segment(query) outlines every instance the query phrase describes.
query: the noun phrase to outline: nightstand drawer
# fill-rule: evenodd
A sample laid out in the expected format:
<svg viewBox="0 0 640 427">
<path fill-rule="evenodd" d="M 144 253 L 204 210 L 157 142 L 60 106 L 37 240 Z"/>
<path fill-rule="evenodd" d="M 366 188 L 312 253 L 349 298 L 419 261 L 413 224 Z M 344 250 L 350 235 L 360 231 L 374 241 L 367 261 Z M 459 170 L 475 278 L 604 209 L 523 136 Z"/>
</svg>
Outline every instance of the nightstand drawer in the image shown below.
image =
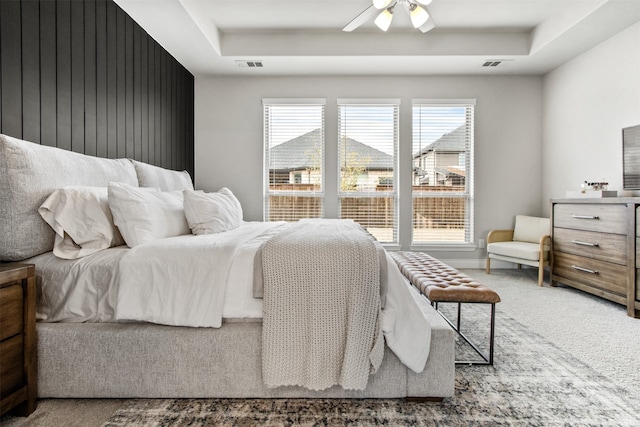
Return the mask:
<svg viewBox="0 0 640 427">
<path fill-rule="evenodd" d="M 623 296 L 626 296 L 627 284 L 627 270 L 625 266 L 587 258 L 570 254 L 562 253 L 554 253 L 554 274 L 559 276 L 556 280 L 562 283 L 561 277 Z"/>
<path fill-rule="evenodd" d="M 627 236 L 616 234 L 602 233 L 579 230 L 558 228 L 554 229 L 553 244 L 554 251 L 569 253 L 623 265 L 627 265 Z"/>
<path fill-rule="evenodd" d="M 556 204 L 554 207 L 554 227 L 620 234 L 627 235 L 627 223 L 626 218 L 627 208 L 625 205 L 571 204 Z"/>
<path fill-rule="evenodd" d="M 37 387 L 37 353 L 35 310 L 36 289 L 35 268 L 34 264 L 0 263 L 0 334 L 3 338 L 0 342 L 0 416 L 14 409 L 17 415 L 28 416 L 36 409 Z"/>
<path fill-rule="evenodd" d="M 18 284 L 0 288 L 0 341 L 4 340 L 22 332 L 24 319 L 23 312 L 23 287 Z"/>
<path fill-rule="evenodd" d="M 5 397 L 12 392 L 25 385 L 24 374 L 23 339 L 23 335 L 18 335 L 0 343 L 0 376 L 2 380 L 0 384 L 0 396 Z"/>
</svg>

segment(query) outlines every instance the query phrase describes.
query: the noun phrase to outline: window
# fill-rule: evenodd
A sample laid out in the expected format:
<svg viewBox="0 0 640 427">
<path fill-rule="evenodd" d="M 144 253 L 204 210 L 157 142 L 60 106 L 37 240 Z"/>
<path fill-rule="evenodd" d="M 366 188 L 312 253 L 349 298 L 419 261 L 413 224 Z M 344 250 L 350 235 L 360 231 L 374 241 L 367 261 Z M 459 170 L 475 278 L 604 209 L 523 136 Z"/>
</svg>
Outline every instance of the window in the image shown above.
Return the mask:
<svg viewBox="0 0 640 427">
<path fill-rule="evenodd" d="M 413 205 L 412 214 L 412 245 L 473 243 L 473 156 L 474 134 L 474 110 L 475 100 L 442 101 L 414 100 L 412 108 L 412 129 L 413 133 L 412 156 L 413 165 L 412 184 Z"/>
<path fill-rule="evenodd" d="M 399 242 L 398 233 L 408 237 L 411 228 L 411 245 L 468 245 L 473 243 L 473 162 L 475 100 L 413 100 L 411 154 L 398 160 L 400 100 L 396 99 L 338 99 L 336 115 L 330 119 L 337 122 L 337 135 L 329 135 L 330 153 L 325 152 L 325 99 L 264 99 L 264 221 L 296 221 L 303 218 L 335 217 L 353 220 L 361 224 L 381 242 L 406 245 L 410 242 Z M 399 204 L 398 177 L 401 168 L 404 172 L 403 191 L 411 186 L 412 199 Z M 399 210 L 408 215 L 411 210 L 412 222 L 399 224 Z M 328 154 L 331 161 L 327 165 L 324 156 Z M 325 199 L 331 197 L 327 204 L 325 214 Z"/>
<path fill-rule="evenodd" d="M 302 218 L 323 218 L 324 176 L 324 100 L 305 100 L 263 99 L 264 117 L 265 177 L 264 182 L 264 221 L 296 221 Z"/>
<path fill-rule="evenodd" d="M 398 138 L 398 118 L 399 100 L 338 100 L 338 156 L 340 217 L 354 220 L 362 225 L 381 242 L 388 243 L 397 242 L 397 177 L 396 173 Z"/>
</svg>

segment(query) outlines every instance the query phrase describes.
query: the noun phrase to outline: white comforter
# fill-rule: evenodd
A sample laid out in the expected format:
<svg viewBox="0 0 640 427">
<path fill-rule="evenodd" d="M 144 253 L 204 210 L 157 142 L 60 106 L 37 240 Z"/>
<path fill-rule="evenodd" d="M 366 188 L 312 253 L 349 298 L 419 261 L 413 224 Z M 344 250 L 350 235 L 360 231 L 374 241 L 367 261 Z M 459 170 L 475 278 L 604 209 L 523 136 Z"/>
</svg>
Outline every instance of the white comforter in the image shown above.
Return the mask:
<svg viewBox="0 0 640 427">
<path fill-rule="evenodd" d="M 245 317 L 262 317 L 262 300 L 250 298 L 253 291 L 253 258 L 264 238 L 278 228 L 286 225 L 280 223 L 248 222 L 234 230 L 217 234 L 196 236 L 190 235 L 158 240 L 134 247 L 123 256 L 120 262 L 120 279 L 116 310 L 117 319 L 123 321 L 144 321 L 162 324 L 198 327 L 221 327 L 222 318 Z M 401 274 L 393 260 L 387 254 L 388 284 L 385 307 L 382 312 L 381 323 L 386 342 L 403 363 L 415 372 L 422 372 L 427 359 L 430 345 L 430 324 L 414 300 L 417 295 Z M 226 294 L 233 295 L 230 300 Z"/>
<path fill-rule="evenodd" d="M 243 304 L 246 300 L 243 295 L 252 293 L 253 273 L 253 256 L 257 250 L 263 234 L 284 224 L 278 223 L 247 222 L 240 227 L 227 232 L 207 235 L 187 235 L 155 240 L 132 248 L 120 261 L 120 273 L 116 312 L 116 319 L 122 321 L 143 321 L 167 325 L 216 328 L 221 326 L 227 285 L 242 287 L 234 292 L 238 304 Z M 261 300 L 259 306 L 258 318 L 262 313 Z M 229 281 L 232 269 L 234 273 L 233 282 Z M 232 307 L 231 310 L 244 311 L 237 307 Z M 236 257 L 239 252 L 242 256 Z"/>
</svg>

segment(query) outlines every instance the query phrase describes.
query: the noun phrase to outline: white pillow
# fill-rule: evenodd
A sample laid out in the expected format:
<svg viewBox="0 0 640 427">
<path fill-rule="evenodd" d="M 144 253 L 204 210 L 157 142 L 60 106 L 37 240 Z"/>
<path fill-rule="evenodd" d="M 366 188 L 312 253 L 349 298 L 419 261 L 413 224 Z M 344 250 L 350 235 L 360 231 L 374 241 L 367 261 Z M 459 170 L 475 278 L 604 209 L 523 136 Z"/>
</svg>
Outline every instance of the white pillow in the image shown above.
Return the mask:
<svg viewBox="0 0 640 427">
<path fill-rule="evenodd" d="M 171 170 L 156 166 L 130 159 L 134 166 L 136 171 L 138 182 L 140 187 L 149 187 L 158 188 L 162 191 L 194 190 L 190 174 L 186 171 L 179 171 Z"/>
<path fill-rule="evenodd" d="M 155 188 L 148 188 L 135 187 L 125 184 L 113 182 L 109 184 L 108 191 L 109 206 L 113 215 L 114 222 L 119 229 L 125 241 L 130 248 L 156 239 L 190 234 L 190 230 L 185 217 L 181 191 L 163 192 Z"/>
<path fill-rule="evenodd" d="M 53 192 L 38 209 L 39 213 L 56 233 L 53 250 L 55 256 L 66 259 L 75 259 L 83 257 L 107 248 L 124 244 L 123 238 L 115 226 L 108 203 L 107 187 L 87 187 L 79 186 L 77 187 L 64 187 Z"/>
<path fill-rule="evenodd" d="M 183 190 L 185 216 L 193 234 L 211 234 L 234 229 L 240 226 L 243 219 L 243 213 L 241 205 L 238 200 L 228 188 L 223 188 L 216 193 L 205 193 L 201 191 L 195 191 Z"/>
</svg>

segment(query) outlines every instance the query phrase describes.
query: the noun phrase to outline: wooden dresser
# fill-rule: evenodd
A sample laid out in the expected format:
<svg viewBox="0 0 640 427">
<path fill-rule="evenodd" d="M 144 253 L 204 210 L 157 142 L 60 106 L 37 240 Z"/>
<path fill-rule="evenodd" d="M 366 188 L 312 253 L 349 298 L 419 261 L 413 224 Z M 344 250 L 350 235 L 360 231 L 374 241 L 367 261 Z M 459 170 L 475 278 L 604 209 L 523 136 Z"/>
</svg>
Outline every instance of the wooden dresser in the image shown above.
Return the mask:
<svg viewBox="0 0 640 427">
<path fill-rule="evenodd" d="M 552 285 L 559 282 L 627 306 L 628 316 L 640 317 L 640 288 L 636 284 L 640 274 L 636 273 L 640 265 L 640 198 L 619 198 L 581 199 L 552 199 L 551 219 L 552 223 Z"/>
<path fill-rule="evenodd" d="M 4 414 L 15 407 L 17 414 L 26 416 L 32 413 L 36 407 L 37 385 L 36 327 L 35 310 L 35 269 L 33 265 L 25 264 L 0 264 L 0 415 Z"/>
</svg>

